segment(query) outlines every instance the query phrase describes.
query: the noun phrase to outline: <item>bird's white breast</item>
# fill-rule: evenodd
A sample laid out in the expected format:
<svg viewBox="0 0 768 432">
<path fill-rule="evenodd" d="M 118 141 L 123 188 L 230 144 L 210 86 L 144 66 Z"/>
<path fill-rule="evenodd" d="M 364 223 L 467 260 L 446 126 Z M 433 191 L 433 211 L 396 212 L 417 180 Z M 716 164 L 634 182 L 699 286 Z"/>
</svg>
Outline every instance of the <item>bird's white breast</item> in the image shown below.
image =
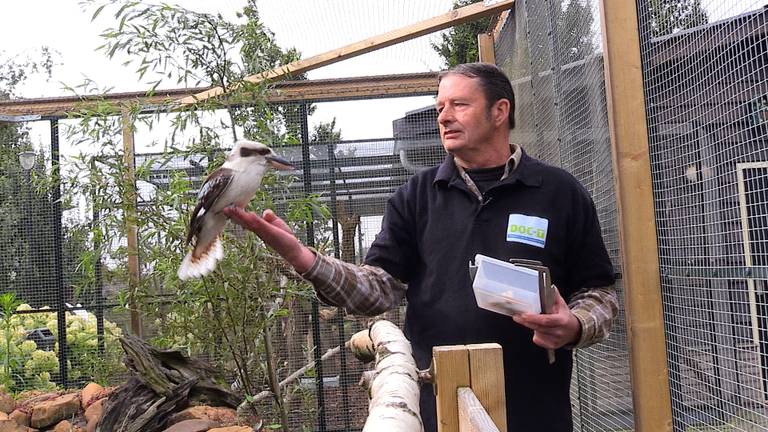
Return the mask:
<svg viewBox="0 0 768 432">
<path fill-rule="evenodd" d="M 230 205 L 234 204 L 243 208 L 249 202 L 259 188 L 266 169 L 266 165 L 262 163 L 254 163 L 249 165 L 246 169 L 239 170 L 235 167 L 230 168 L 234 171 L 234 176 L 227 188 L 224 194 L 217 202 L 215 206 L 214 211 L 218 212 Z"/>
</svg>

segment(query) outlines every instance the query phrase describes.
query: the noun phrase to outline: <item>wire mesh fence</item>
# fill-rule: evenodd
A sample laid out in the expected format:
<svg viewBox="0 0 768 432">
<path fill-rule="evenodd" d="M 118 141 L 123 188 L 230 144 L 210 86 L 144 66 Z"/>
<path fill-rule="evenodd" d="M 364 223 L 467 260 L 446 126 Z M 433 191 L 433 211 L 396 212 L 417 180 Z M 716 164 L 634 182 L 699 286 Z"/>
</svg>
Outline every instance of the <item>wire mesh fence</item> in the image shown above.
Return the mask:
<svg viewBox="0 0 768 432">
<path fill-rule="evenodd" d="M 20 332 L 12 341 L 25 348 L 13 390 L 59 386 L 74 388 L 93 378 L 104 383 L 119 383 L 126 373 L 120 366 L 120 347 L 116 337 L 132 328 L 129 308 L 139 308 L 143 337 L 161 345 L 186 347 L 190 353 L 216 363 L 226 374 L 224 382 L 244 391 L 244 376 L 237 373 L 238 349 L 252 350 L 250 393 L 270 389 L 269 374 L 273 372 L 279 382 L 303 367 L 306 371 L 282 390 L 291 430 L 359 430 L 365 421 L 369 396 L 357 384 L 365 367 L 343 350 L 321 362 L 321 356 L 367 326 L 368 320 L 346 316 L 342 310 L 317 303 L 307 284 L 297 288 L 298 277 L 285 269 L 268 251 L 240 229 L 227 230 L 226 249 L 236 263 L 226 260 L 219 267 L 247 276 L 237 287 L 252 294 L 234 296 L 215 282 L 181 285 L 168 267 L 185 253 L 175 239 L 183 229 L 205 176 L 221 163 L 232 143 L 212 143 L 207 150 L 136 154 L 135 215 L 126 207 L 124 154 L 119 138 L 107 140 L 103 152 L 71 152 L 62 159 L 61 182 L 52 175 L 49 150 L 38 156 L 35 174 L 18 168 L 9 174 L 2 201 L 14 208 L 7 238 L 19 238 L 15 249 L 3 250 L 2 261 L 12 275 L 5 287 L 28 305 L 16 310 L 14 328 Z M 389 120 L 389 137 L 343 140 L 345 131 L 312 116 L 323 104 L 298 102 L 271 107 L 285 130 L 295 130 L 295 143 L 272 146 L 275 151 L 293 163 L 298 170 L 275 173 L 264 180 L 264 193 L 255 199 L 256 210 L 270 208 L 293 222 L 297 233 L 306 242 L 324 253 L 359 264 L 380 227 L 386 199 L 415 172 L 438 163 L 445 157 L 436 129 L 436 114 L 430 97 L 412 97 L 399 99 L 400 113 Z M 126 261 L 133 252 L 139 254 L 140 282 L 133 297 L 127 295 L 131 277 L 126 272 Z M 279 423 L 279 409 L 270 397 L 259 400 L 259 410 L 266 419 Z M 41 196 L 58 187 L 65 195 L 63 213 L 55 215 L 51 199 Z M 126 230 L 128 219 L 138 226 L 138 251 L 129 251 Z M 352 112 L 361 112 L 380 101 L 348 101 Z M 24 375 L 24 364 L 35 355 L 43 365 Z M 56 261 L 44 254 L 60 253 L 62 277 L 56 276 Z M 133 138 L 138 148 L 152 137 L 137 131 Z M 60 337 L 58 317 L 67 316 L 67 333 Z M 401 324 L 402 310 L 389 312 L 386 318 Z M 310 211 L 309 217 L 289 219 L 297 208 Z M 259 261 L 276 270 L 272 280 L 252 273 L 270 273 Z M 62 243 L 58 245 L 51 225 L 59 225 Z M 268 319 L 253 319 L 238 309 L 254 315 L 271 314 Z M 46 384 L 32 379 L 45 372 Z M 76 129 L 76 122 L 64 120 L 66 128 Z M 61 286 L 39 281 L 61 279 Z M 212 279 L 227 279 L 224 269 Z M 77 146 L 63 138 L 67 147 Z M 109 121 L 119 125 L 119 116 Z"/>
<path fill-rule="evenodd" d="M 516 97 L 516 127 L 510 138 L 534 156 L 554 165 L 560 166 L 574 175 L 590 192 L 598 211 L 604 240 L 617 272 L 621 272 L 616 203 L 613 184 L 598 6 L 598 1 L 532 1 L 518 0 L 500 33 L 495 49 L 497 63 L 511 78 Z M 628 430 L 633 427 L 633 418 L 623 306 L 608 341 L 576 352 L 571 399 L 574 409 L 575 430 L 589 431 Z M 622 285 L 619 279 L 616 286 L 622 299 Z"/>
<path fill-rule="evenodd" d="M 270 389 L 270 374 L 279 381 L 312 362 L 300 378 L 284 387 L 284 408 L 267 397 L 258 403 L 264 416 L 278 423 L 281 408 L 290 412 L 290 428 L 327 431 L 360 429 L 366 417 L 367 395 L 356 385 L 363 367 L 343 351 L 322 361 L 323 355 L 366 326 L 367 321 L 320 304 L 297 278 L 240 228 L 227 230 L 227 256 L 217 276 L 228 284 L 203 283 L 185 286 L 169 276 L 185 251 L 179 237 L 205 175 L 222 161 L 232 135 L 216 138 L 201 129 L 196 150 L 165 153 L 138 152 L 133 162 L 137 168 L 135 216 L 126 204 L 125 166 L 118 136 L 103 137 L 101 145 L 116 149 L 99 157 L 64 155 L 61 170 L 56 171 L 60 133 L 54 132 L 48 149 L 28 163 L 16 159 L 29 139 L 17 125 L 2 122 L 0 153 L 8 170 L 0 175 L 0 286 L 25 305 L 0 297 L 1 306 L 17 313 L 3 315 L 5 340 L 2 384 L 16 389 L 77 386 L 90 379 L 114 383 L 122 374 L 117 336 L 131 327 L 129 308 L 140 304 L 144 336 L 159 343 L 180 345 L 229 371 L 224 381 L 238 390 Z M 759 1 L 711 2 L 682 1 L 638 2 L 669 368 L 675 430 L 764 430 L 768 425 L 764 406 L 768 393 L 768 135 L 768 9 Z M 254 207 L 292 216 L 291 224 L 305 242 L 344 261 L 360 263 L 378 231 L 387 198 L 414 173 L 443 160 L 433 103 L 430 97 L 312 102 L 298 100 L 269 106 L 277 152 L 294 163 L 298 170 L 270 175 Z M 533 156 L 572 172 L 591 194 L 599 214 L 603 236 L 618 273 L 621 266 L 597 0 L 517 0 L 495 43 L 496 62 L 511 78 L 516 96 L 516 125 L 511 138 Z M 576 431 L 614 431 L 634 429 L 626 328 L 622 311 L 608 341 L 575 353 L 572 398 Z M 386 119 L 386 132 L 348 138 L 328 116 L 364 112 Z M 138 225 L 140 280 L 136 297 L 124 296 L 131 282 L 123 269 L 130 254 L 124 222 L 134 218 Z M 398 103 L 397 115 L 379 114 L 389 100 Z M 402 307 L 387 314 L 388 319 L 402 324 Z M 72 121 L 51 120 L 51 126 L 72 125 Z M 150 139 L 137 131 L 137 144 Z M 245 276 L 234 282 L 226 272 Z"/>
<path fill-rule="evenodd" d="M 766 65 L 768 58 L 767 11 L 764 2 L 748 1 L 718 2 L 638 2 L 641 44 L 659 248 L 672 401 L 675 430 L 715 427 L 725 430 L 764 430 L 768 425 L 764 404 L 766 399 L 765 302 L 766 275 L 765 246 L 766 233 L 768 134 L 765 103 L 768 86 Z"/>
</svg>

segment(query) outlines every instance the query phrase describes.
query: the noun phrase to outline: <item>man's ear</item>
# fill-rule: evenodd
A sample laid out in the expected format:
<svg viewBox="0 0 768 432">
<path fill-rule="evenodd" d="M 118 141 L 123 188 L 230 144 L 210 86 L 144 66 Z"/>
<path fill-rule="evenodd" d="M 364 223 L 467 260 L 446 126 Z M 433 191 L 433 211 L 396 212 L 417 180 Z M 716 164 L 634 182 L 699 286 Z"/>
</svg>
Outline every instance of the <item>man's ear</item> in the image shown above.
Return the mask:
<svg viewBox="0 0 768 432">
<path fill-rule="evenodd" d="M 506 122 L 509 116 L 509 112 L 511 107 L 509 99 L 498 99 L 493 105 L 491 110 L 494 123 L 498 125 L 504 122 Z"/>
</svg>

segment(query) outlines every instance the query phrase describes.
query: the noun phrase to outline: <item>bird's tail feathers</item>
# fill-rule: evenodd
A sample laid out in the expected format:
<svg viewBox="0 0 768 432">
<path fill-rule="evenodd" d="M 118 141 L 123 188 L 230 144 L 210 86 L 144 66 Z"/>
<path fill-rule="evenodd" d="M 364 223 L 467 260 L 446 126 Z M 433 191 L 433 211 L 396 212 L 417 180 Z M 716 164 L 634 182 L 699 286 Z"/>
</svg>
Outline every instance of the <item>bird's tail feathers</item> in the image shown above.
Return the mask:
<svg viewBox="0 0 768 432">
<path fill-rule="evenodd" d="M 177 274 L 181 280 L 186 280 L 192 278 L 198 278 L 207 275 L 215 269 L 217 262 L 223 258 L 224 254 L 221 239 L 217 236 L 203 252 L 196 253 L 198 249 L 196 247 L 189 251 L 183 260 Z"/>
</svg>

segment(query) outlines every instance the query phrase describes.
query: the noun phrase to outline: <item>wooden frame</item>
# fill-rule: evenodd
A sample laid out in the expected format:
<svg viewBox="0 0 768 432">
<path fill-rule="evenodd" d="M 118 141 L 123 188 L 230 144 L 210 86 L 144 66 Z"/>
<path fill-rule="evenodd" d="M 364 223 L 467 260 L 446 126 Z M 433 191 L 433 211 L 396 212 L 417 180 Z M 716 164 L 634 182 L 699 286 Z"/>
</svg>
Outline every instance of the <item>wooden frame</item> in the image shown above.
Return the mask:
<svg viewBox="0 0 768 432">
<path fill-rule="evenodd" d="M 429 19 L 351 44 L 305 59 L 299 60 L 263 73 L 246 77 L 245 81 L 257 83 L 267 80 L 273 80 L 282 78 L 288 75 L 297 75 L 315 69 L 409 40 L 453 26 L 499 13 L 510 8 L 514 5 L 515 0 L 498 0 L 486 6 L 486 2 L 478 2 Z M 220 87 L 215 87 L 208 90 L 180 99 L 179 103 L 183 105 L 194 103 L 224 94 L 224 89 Z"/>
<path fill-rule="evenodd" d="M 496 63 L 495 56 L 495 41 L 493 33 L 482 33 L 477 35 L 478 43 L 478 54 L 480 62 L 495 64 Z"/>
<path fill-rule="evenodd" d="M 506 405 L 502 349 L 500 345 L 492 343 L 468 345 L 442 346 L 433 348 L 433 368 L 437 415 L 438 432 L 467 432 L 472 431 L 493 432 L 497 431 L 506 432 Z"/>
<path fill-rule="evenodd" d="M 645 105 L 637 12 L 635 0 L 600 0 L 608 113 L 623 262 L 623 275 L 628 342 L 630 353 L 630 368 L 636 431 L 641 432 L 672 431 L 672 417 L 662 303 L 657 239 Z"/>
<path fill-rule="evenodd" d="M 277 82 L 266 92 L 266 103 L 273 103 L 297 101 L 314 102 L 322 102 L 381 97 L 395 97 L 433 95 L 437 92 L 437 73 L 433 72 L 333 79 L 290 81 Z M 137 103 L 144 107 L 168 103 L 180 98 L 205 90 L 206 88 L 156 90 L 151 97 L 144 92 L 115 93 L 95 96 L 80 96 L 29 99 L 10 101 L 0 101 L 0 121 L 10 121 L 12 116 L 17 121 L 30 121 L 39 120 L 38 116 L 62 118 L 92 104 L 107 102 L 118 108 L 123 105 Z"/>
<path fill-rule="evenodd" d="M 143 332 L 136 302 L 136 293 L 138 288 L 141 272 L 139 263 L 137 213 L 137 194 L 135 174 L 135 161 L 134 126 L 132 122 L 130 112 L 126 109 L 122 109 L 122 135 L 124 152 L 123 157 L 125 172 L 125 181 L 134 187 L 126 189 L 124 198 L 125 226 L 127 242 L 127 261 L 129 280 L 129 300 L 131 331 L 136 337 L 143 338 Z"/>
<path fill-rule="evenodd" d="M 749 224 L 744 173 L 744 169 L 750 169 L 761 168 L 768 169 L 768 162 L 747 162 L 747 163 L 736 163 L 737 184 L 743 247 L 745 262 L 745 266 L 749 268 L 753 266 L 753 259 L 750 245 Z M 753 341 L 755 346 L 759 346 L 759 329 L 755 283 L 754 278 L 746 278 L 748 289 L 749 307 L 751 319 Z M 759 367 L 761 377 L 766 373 Z"/>
</svg>

